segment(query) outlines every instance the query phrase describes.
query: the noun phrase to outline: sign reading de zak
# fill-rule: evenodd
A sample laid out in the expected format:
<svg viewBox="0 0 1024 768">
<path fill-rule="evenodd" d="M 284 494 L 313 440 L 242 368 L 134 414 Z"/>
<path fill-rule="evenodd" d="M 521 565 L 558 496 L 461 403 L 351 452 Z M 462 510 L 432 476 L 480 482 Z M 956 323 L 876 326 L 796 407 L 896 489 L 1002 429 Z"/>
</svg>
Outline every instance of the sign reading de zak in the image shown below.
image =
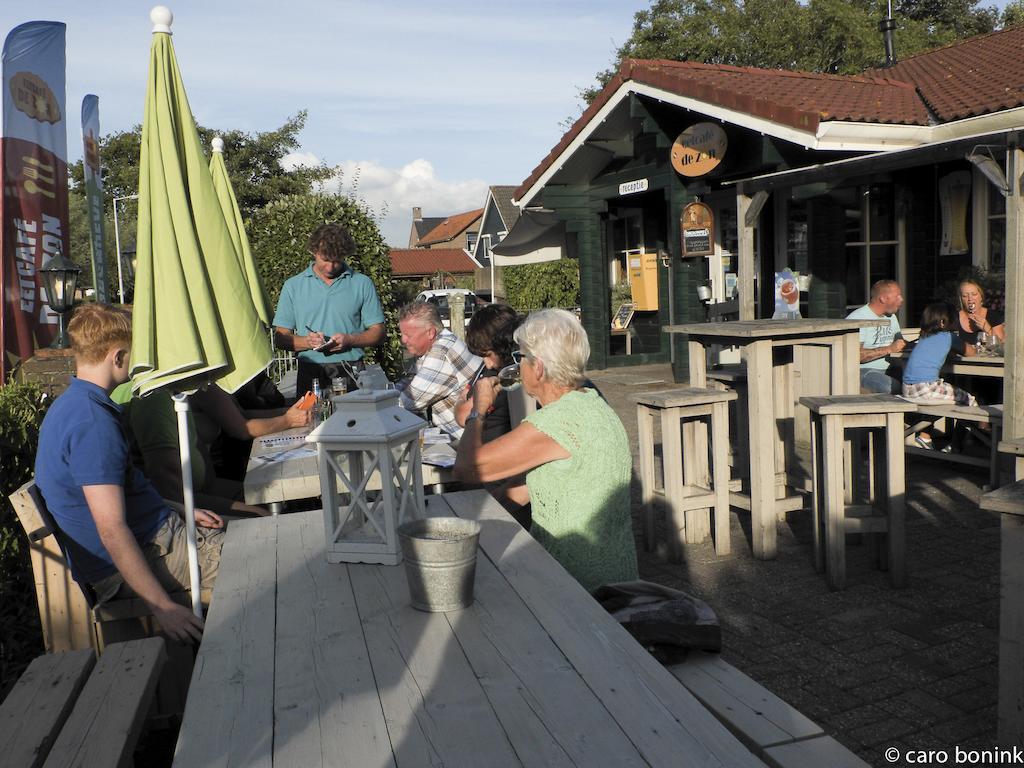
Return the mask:
<svg viewBox="0 0 1024 768">
<path fill-rule="evenodd" d="M 727 133 L 716 123 L 702 122 L 693 125 L 683 131 L 673 143 L 670 156 L 673 167 L 681 175 L 692 178 L 700 177 L 714 170 L 722 161 L 725 156 L 728 144 Z"/>
<path fill-rule="evenodd" d="M 680 241 L 682 245 L 682 258 L 713 255 L 714 251 L 714 219 L 712 209 L 707 205 L 700 202 L 694 202 L 684 206 L 680 219 Z"/>
</svg>

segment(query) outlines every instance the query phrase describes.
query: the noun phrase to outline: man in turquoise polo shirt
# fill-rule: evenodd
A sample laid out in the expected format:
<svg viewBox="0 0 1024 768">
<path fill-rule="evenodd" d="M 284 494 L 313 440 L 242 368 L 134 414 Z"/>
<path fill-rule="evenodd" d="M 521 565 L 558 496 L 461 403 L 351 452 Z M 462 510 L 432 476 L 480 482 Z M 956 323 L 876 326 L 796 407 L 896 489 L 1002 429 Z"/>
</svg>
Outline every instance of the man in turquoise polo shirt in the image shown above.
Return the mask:
<svg viewBox="0 0 1024 768">
<path fill-rule="evenodd" d="M 349 378 L 350 389 L 355 385 L 341 361 L 356 369 L 362 369 L 363 348 L 379 346 L 385 339 L 384 313 L 374 285 L 370 278 L 351 269 L 345 261 L 356 252 L 356 245 L 348 230 L 338 224 L 322 224 L 312 233 L 308 247 L 314 259 L 309 268 L 285 281 L 273 321 L 275 328 L 275 343 L 278 348 L 296 351 L 299 359 L 296 394 L 300 396 L 311 389 L 314 378 L 318 379 L 322 388 L 329 389 L 332 379 L 341 376 Z"/>
</svg>

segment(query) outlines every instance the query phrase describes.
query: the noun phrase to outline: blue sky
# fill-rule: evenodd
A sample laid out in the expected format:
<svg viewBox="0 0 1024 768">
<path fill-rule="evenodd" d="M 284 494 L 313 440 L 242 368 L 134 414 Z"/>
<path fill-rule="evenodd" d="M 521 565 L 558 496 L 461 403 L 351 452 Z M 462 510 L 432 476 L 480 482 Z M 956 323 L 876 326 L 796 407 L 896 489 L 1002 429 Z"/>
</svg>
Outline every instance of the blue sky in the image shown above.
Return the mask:
<svg viewBox="0 0 1024 768">
<path fill-rule="evenodd" d="M 483 206 L 487 184 L 520 184 L 561 137 L 564 120 L 583 110 L 577 93 L 611 63 L 615 49 L 629 37 L 634 12 L 649 5 L 645 0 L 522 0 L 516 3 L 396 0 L 321 2 L 310 0 L 181 0 L 167 4 L 174 14 L 174 43 L 193 113 L 204 126 L 250 131 L 271 130 L 302 108 L 310 112 L 296 161 L 318 160 L 344 168 L 340 186 L 348 192 L 357 167 L 360 171 L 357 192 L 379 216 L 388 243 L 405 246 L 414 205 L 422 206 L 424 215 L 439 216 Z M 79 113 L 83 95 L 98 94 L 103 134 L 141 123 L 150 38 L 149 1 L 37 0 L 21 3 L 4 0 L 0 7 L 1 34 L 26 20 L 57 20 L 67 23 L 69 154 L 73 160 L 81 156 Z"/>
</svg>

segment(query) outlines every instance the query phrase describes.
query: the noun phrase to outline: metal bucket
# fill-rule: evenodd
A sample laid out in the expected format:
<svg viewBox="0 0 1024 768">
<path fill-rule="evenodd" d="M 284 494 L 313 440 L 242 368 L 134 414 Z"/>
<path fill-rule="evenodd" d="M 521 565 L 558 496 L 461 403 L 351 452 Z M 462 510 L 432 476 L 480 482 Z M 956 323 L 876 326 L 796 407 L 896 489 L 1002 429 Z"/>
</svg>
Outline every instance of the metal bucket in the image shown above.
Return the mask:
<svg viewBox="0 0 1024 768">
<path fill-rule="evenodd" d="M 463 609 L 472 603 L 476 556 L 480 527 L 479 523 L 454 517 L 438 517 L 411 521 L 400 526 L 397 530 L 401 544 L 412 605 L 416 609 L 429 612 L 439 612 Z"/>
</svg>

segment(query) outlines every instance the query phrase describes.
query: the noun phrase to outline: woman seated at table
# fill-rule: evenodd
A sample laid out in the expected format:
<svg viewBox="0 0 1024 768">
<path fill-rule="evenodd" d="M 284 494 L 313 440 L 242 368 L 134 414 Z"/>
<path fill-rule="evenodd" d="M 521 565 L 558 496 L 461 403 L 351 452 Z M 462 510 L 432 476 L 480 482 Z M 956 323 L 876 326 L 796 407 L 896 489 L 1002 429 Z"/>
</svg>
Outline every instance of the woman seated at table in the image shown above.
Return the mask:
<svg viewBox="0 0 1024 768">
<path fill-rule="evenodd" d="M 513 334 L 522 319 L 512 307 L 502 304 L 491 304 L 478 309 L 473 315 L 466 329 L 466 345 L 472 353 L 483 359 L 485 369 L 481 375 L 482 379 L 493 377 L 503 368 L 513 363 L 512 353 L 515 348 Z M 510 431 L 512 427 L 508 392 L 500 389 L 493 403 L 481 417 L 483 421 L 482 439 L 485 444 Z M 466 418 L 472 409 L 472 391 L 467 390 L 465 402 L 455 408 L 456 423 L 464 427 Z"/>
<path fill-rule="evenodd" d="M 248 418 L 230 395 L 214 385 L 190 395 L 189 435 L 193 482 L 196 505 L 223 515 L 234 516 L 266 515 L 266 509 L 242 503 L 242 486 L 240 482 L 217 476 L 210 448 L 222 431 L 239 440 L 247 440 L 309 423 L 309 412 L 293 407 L 271 418 Z M 140 399 L 132 399 L 126 406 L 126 416 L 134 447 L 140 455 L 145 474 L 165 499 L 182 502 L 182 485 L 177 420 L 172 400 L 166 391 L 159 391 Z"/>
<path fill-rule="evenodd" d="M 974 346 L 977 342 L 980 333 L 993 335 L 1001 342 L 1005 340 L 1005 328 L 1003 315 L 1000 311 L 988 308 L 985 304 L 985 294 L 980 284 L 969 278 L 960 282 L 959 287 L 960 309 L 958 315 L 958 334 L 965 345 Z"/>
<path fill-rule="evenodd" d="M 481 379 L 474 386 L 473 407 L 466 419 L 466 429 L 459 443 L 454 474 L 467 482 L 494 482 L 525 474 L 525 484 L 509 488 L 509 496 L 519 504 L 532 503 L 531 533 L 588 591 L 607 583 L 638 579 L 635 544 L 632 532 L 630 502 L 631 454 L 626 433 L 616 414 L 593 389 L 581 387 L 590 350 L 586 333 L 575 316 L 563 310 L 547 309 L 531 313 L 513 335 L 520 349 L 514 356 L 520 364 L 522 387 L 543 406 L 506 434 L 484 445 L 481 415 L 492 405 L 500 388 L 495 378 Z"/>
</svg>

